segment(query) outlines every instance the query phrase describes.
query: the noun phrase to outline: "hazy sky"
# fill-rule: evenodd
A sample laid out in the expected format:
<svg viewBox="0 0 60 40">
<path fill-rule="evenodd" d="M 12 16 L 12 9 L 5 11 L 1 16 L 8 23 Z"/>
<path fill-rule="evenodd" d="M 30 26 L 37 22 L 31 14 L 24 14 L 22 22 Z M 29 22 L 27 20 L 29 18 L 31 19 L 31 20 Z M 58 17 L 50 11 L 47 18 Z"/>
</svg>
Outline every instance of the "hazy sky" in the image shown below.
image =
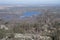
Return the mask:
<svg viewBox="0 0 60 40">
<path fill-rule="evenodd" d="M 0 4 L 60 4 L 60 0 L 0 0 Z"/>
</svg>

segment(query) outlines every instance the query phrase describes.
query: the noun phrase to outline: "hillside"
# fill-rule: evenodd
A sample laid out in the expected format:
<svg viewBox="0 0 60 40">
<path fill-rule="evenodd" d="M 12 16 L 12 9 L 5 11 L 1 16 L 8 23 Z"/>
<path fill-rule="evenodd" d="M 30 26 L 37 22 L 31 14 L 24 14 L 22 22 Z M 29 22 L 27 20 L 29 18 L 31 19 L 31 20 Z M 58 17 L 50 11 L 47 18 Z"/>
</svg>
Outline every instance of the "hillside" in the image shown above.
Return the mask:
<svg viewBox="0 0 60 40">
<path fill-rule="evenodd" d="M 46 6 L 46 7 L 18 7 L 18 6 L 17 7 L 5 7 L 0 9 L 0 39 L 2 39 L 3 40 L 4 38 L 8 40 L 20 40 L 21 39 L 21 40 L 23 39 L 23 40 L 60 40 L 59 36 L 60 37 L 60 7 L 50 6 L 50 7 L 49 6 Z M 28 14 L 25 14 L 28 13 Z M 18 36 L 17 35 L 18 35 Z M 20 35 L 20 36 L 19 36 Z M 7 37 L 7 38 L 6 37 Z M 25 38 L 24 38 L 25 37 Z"/>
</svg>

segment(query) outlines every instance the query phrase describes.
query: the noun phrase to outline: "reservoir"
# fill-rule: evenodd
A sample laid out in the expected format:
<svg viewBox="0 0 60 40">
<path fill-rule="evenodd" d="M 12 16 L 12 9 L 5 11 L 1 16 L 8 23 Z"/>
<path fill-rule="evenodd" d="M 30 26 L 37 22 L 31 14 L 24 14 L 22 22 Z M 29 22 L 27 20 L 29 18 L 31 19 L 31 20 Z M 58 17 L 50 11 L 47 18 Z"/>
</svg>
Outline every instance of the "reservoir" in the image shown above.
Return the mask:
<svg viewBox="0 0 60 40">
<path fill-rule="evenodd" d="M 34 15 L 38 15 L 42 13 L 40 12 L 33 11 L 31 12 L 26 12 L 22 14 L 24 15 L 20 16 L 20 18 L 29 17 Z"/>
</svg>

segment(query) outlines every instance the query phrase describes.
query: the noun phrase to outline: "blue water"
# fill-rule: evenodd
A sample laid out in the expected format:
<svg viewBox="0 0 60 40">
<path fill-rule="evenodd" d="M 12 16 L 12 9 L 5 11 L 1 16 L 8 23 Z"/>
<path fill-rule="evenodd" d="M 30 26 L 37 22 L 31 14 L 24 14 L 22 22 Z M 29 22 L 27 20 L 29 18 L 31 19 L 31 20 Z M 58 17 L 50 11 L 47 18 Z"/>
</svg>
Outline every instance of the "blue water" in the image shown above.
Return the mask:
<svg viewBox="0 0 60 40">
<path fill-rule="evenodd" d="M 26 12 L 22 15 L 26 17 L 27 17 L 39 14 L 41 13 L 37 12 L 33 11 L 34 12 Z"/>
<path fill-rule="evenodd" d="M 20 19 L 21 18 L 29 17 L 35 15 L 41 14 L 41 12 L 31 11 L 33 12 L 28 12 L 22 13 L 24 14 L 20 16 L 12 15 L 7 15 L 2 18 L 7 19 L 9 20 L 15 18 L 15 17 Z"/>
</svg>

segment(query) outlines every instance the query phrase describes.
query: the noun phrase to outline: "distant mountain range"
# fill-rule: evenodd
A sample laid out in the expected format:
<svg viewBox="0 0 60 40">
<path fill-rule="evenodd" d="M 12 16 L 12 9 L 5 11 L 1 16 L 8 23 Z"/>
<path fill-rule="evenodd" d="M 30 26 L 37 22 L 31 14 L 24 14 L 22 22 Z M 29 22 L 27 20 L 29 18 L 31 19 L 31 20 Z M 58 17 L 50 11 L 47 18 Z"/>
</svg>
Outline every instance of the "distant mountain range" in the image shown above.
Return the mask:
<svg viewBox="0 0 60 40">
<path fill-rule="evenodd" d="M 29 4 L 31 5 L 25 4 L 0 4 L 0 6 L 16 6 L 27 7 L 36 7 L 47 6 L 60 6 L 60 4 L 33 4 L 35 5 Z"/>
</svg>

